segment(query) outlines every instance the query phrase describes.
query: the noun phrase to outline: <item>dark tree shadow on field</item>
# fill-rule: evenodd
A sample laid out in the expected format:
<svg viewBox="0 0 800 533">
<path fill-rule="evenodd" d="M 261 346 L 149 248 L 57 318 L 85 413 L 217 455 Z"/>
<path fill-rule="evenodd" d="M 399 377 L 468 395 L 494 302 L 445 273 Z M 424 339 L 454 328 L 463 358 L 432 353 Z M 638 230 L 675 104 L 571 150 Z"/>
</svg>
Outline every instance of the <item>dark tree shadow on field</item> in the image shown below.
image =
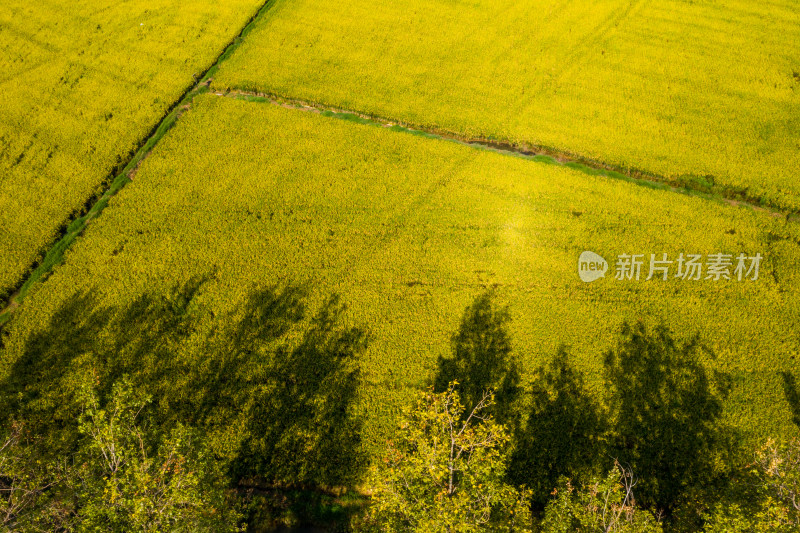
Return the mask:
<svg viewBox="0 0 800 533">
<path fill-rule="evenodd" d="M 795 376 L 789 372 L 781 372 L 781 376 L 783 380 L 783 386 L 786 398 L 792 412 L 792 422 L 800 429 L 800 393 L 798 390 Z"/>
<path fill-rule="evenodd" d="M 231 315 L 219 321 L 207 336 L 203 352 L 214 355 L 198 362 L 195 380 L 200 390 L 217 392 L 214 396 L 202 394 L 190 404 L 195 417 L 207 425 L 223 427 L 228 424 L 231 409 L 244 413 L 261 393 L 256 392 L 269 380 L 265 367 L 271 363 L 283 344 L 282 340 L 292 329 L 303 321 L 307 312 L 304 303 L 305 293 L 297 287 L 290 286 L 280 289 L 276 287 L 258 288 L 252 291 Z"/>
<path fill-rule="evenodd" d="M 45 325 L 30 334 L 19 349 L 13 342 L 4 350 L 2 364 L 10 365 L 0 386 L 1 422 L 23 419 L 31 430 L 44 437 L 43 457 L 70 454 L 78 444 L 77 420 L 80 410 L 74 396 L 79 385 L 90 380 L 102 405 L 109 399 L 113 385 L 125 376 L 137 390 L 153 398 L 141 415 L 143 421 L 166 435 L 177 423 L 194 428 L 203 435 L 211 452 L 235 475 L 232 481 L 244 479 L 285 484 L 344 483 L 359 477 L 364 462 L 360 444 L 361 423 L 354 413 L 354 403 L 359 386 L 358 357 L 366 347 L 366 334 L 360 329 L 343 327 L 340 322 L 343 306 L 332 296 L 317 314 L 310 317 L 305 304 L 305 292 L 297 287 L 258 287 L 246 292 L 239 305 L 223 314 L 198 298 L 209 278 L 191 279 L 164 293 L 144 293 L 123 307 L 100 307 L 92 293 L 77 294 L 65 300 Z"/>
<path fill-rule="evenodd" d="M 329 299 L 313 320 L 300 343 L 292 349 L 281 349 L 267 370 L 268 384 L 255 399 L 249 420 L 248 437 L 242 444 L 239 459 L 234 466 L 235 475 L 240 481 L 249 482 L 255 479 L 270 484 L 284 485 L 288 484 L 336 486 L 351 483 L 364 458 L 355 452 L 360 446 L 361 421 L 354 416 L 349 407 L 354 402 L 359 380 L 358 356 L 366 347 L 366 335 L 358 329 L 341 329 L 336 326 L 343 309 L 335 297 Z"/>
<path fill-rule="evenodd" d="M 538 370 L 530 391 L 530 406 L 524 428 L 518 434 L 509 469 L 509 477 L 515 485 L 525 485 L 533 490 L 533 510 L 542 511 L 552 491 L 557 486 L 560 475 L 574 480 L 592 472 L 600 465 L 604 465 L 605 439 L 607 428 L 606 414 L 587 388 L 582 374 L 574 368 L 566 347 L 562 346 L 547 366 L 542 366 Z"/>
<path fill-rule="evenodd" d="M 731 383 L 728 375 L 708 369 L 700 359 L 704 354 L 713 359 L 713 353 L 702 345 L 696 336 L 685 342 L 675 341 L 669 329 L 662 325 L 649 332 L 641 322 L 632 326 L 624 323 L 617 347 L 607 352 L 605 359 L 605 372 L 611 386 L 611 410 L 615 426 L 613 432 L 613 450 L 620 461 L 631 466 L 639 481 L 636 494 L 637 502 L 645 507 L 665 512 L 668 516 L 682 503 L 690 499 L 710 497 L 712 492 L 719 489 L 727 474 L 720 469 L 730 468 L 733 439 L 731 431 L 722 421 L 724 403 L 730 391 Z"/>
<path fill-rule="evenodd" d="M 519 367 L 512 355 L 511 342 L 506 328 L 510 318 L 507 308 L 495 309 L 492 303 L 492 294 L 488 292 L 477 297 L 463 314 L 459 330 L 451 339 L 452 356 L 448 358 L 440 357 L 438 363 L 439 368 L 434 383 L 434 390 L 439 393 L 446 390 L 449 382 L 458 380 L 460 393 L 467 412 L 480 401 L 484 392 L 488 389 L 494 389 L 496 403 L 493 409 L 494 418 L 499 422 L 507 425 L 512 432 L 516 431 L 519 425 L 519 417 L 516 402 L 521 392 Z"/>
<path fill-rule="evenodd" d="M 67 400 L 75 392 L 71 383 L 62 379 L 65 373 L 75 366 L 75 359 L 84 354 L 91 353 L 95 342 L 96 333 L 108 323 L 108 312 L 98 308 L 95 297 L 88 294 L 74 294 L 65 300 L 45 325 L 30 334 L 24 347 L 13 362 L 6 359 L 10 356 L 8 351 L 2 352 L 5 377 L 0 390 L 0 414 L 4 425 L 10 425 L 12 420 L 22 418 L 28 421 L 31 433 L 44 435 L 43 441 L 57 453 L 62 449 L 64 436 L 44 431 L 43 425 L 55 428 L 69 424 L 77 417 L 74 408 Z"/>
<path fill-rule="evenodd" d="M 116 318 L 107 326 L 97 327 L 95 346 L 96 357 L 93 363 L 98 376 L 100 394 L 102 399 L 110 393 L 114 383 L 124 376 L 129 376 L 134 384 L 153 396 L 157 411 L 154 415 L 158 423 L 164 424 L 188 413 L 178 413 L 178 392 L 181 377 L 194 375 L 191 361 L 184 356 L 182 347 L 186 345 L 202 321 L 202 313 L 192 309 L 192 302 L 209 278 L 205 277 L 194 277 L 163 294 L 142 294 L 126 305 L 111 312 Z"/>
<path fill-rule="evenodd" d="M 185 350 L 203 318 L 203 313 L 191 307 L 192 301 L 209 278 L 195 277 L 163 294 L 149 293 L 141 294 L 125 306 L 99 307 L 92 293 L 75 294 L 62 304 L 53 315 L 47 327 L 29 337 L 21 355 L 16 360 L 7 382 L 2 385 L 2 395 L 20 399 L 12 411 L 30 424 L 43 424 L 43 433 L 54 437 L 62 453 L 68 453 L 75 445 L 75 421 L 79 412 L 73 395 L 82 382 L 91 379 L 102 403 L 110 393 L 114 384 L 125 375 L 133 385 L 155 399 L 147 413 L 158 424 L 166 428 L 177 421 L 191 424 L 198 421 L 196 402 L 191 401 L 191 395 L 214 397 L 213 386 L 206 388 L 196 387 L 199 368 Z M 218 354 L 212 353 L 208 359 L 215 360 Z M 194 388 L 187 384 L 194 381 Z"/>
</svg>

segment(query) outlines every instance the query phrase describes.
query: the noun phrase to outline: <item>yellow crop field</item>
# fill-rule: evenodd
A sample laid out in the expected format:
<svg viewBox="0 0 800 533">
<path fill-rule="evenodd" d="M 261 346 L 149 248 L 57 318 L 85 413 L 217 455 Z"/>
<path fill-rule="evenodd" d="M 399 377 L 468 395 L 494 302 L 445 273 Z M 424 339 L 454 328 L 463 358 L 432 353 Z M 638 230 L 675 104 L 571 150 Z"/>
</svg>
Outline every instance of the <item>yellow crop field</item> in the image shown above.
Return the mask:
<svg viewBox="0 0 800 533">
<path fill-rule="evenodd" d="M 308 526 L 332 531 L 577 530 L 616 516 L 632 527 L 672 533 L 791 528 L 799 523 L 800 438 L 800 3 L 796 0 L 596 0 L 559 2 L 552 0 L 351 0 L 197 0 L 8 2 L 0 6 L 0 324 L 0 490 L 0 529 L 19 531 L 291 531 Z"/>
<path fill-rule="evenodd" d="M 4 379 L 22 356 L 33 353 L 45 338 L 48 357 L 60 350 L 81 362 L 106 352 L 121 362 L 143 347 L 174 350 L 192 368 L 208 365 L 208 345 L 198 339 L 226 330 L 224 323 L 258 286 L 301 286 L 314 307 L 337 293 L 348 308 L 343 321 L 369 331 L 368 348 L 359 361 L 364 381 L 358 407 L 365 416 L 365 443 L 373 451 L 393 425 L 397 409 L 435 374 L 437 357 L 446 353 L 465 306 L 489 289 L 509 308 L 514 352 L 520 357 L 527 378 L 564 343 L 570 345 L 580 368 L 591 375 L 593 389 L 602 394 L 602 360 L 623 320 L 663 321 L 677 331 L 699 334 L 718 357 L 713 364 L 731 374 L 734 386 L 727 418 L 745 432 L 783 435 L 792 431 L 779 371 L 794 369 L 800 350 L 796 327 L 800 318 L 798 226 L 764 212 L 581 172 L 577 170 L 272 105 L 206 94 L 199 97 L 141 167 L 133 182 L 116 195 L 45 283 L 36 286 L 8 326 L 1 360 Z M 674 260 L 681 254 L 761 256 L 760 273 L 738 280 L 731 266 L 731 279 L 683 279 L 671 274 L 667 280 L 615 276 L 618 255 L 664 253 Z M 180 343 L 170 344 L 173 330 L 136 326 L 149 309 L 141 298 L 152 295 L 192 316 Z M 606 277 L 587 284 L 579 279 L 578 258 L 585 250 L 601 255 L 611 264 Z M 238 421 L 227 419 L 212 437 L 221 454 L 236 448 L 245 434 Z M 195 278 L 206 281 L 181 304 L 169 299 L 169 291 Z M 120 338 L 109 329 L 111 322 L 120 324 Z"/>
<path fill-rule="evenodd" d="M 412 0 L 331 2 L 316 0 L 280 0 L 213 81 L 219 90 L 257 91 L 324 104 L 458 134 L 539 146 L 625 169 L 633 169 L 733 197 L 747 197 L 785 210 L 800 210 L 800 11 L 796 1 L 700 0 L 604 0 L 585 2 L 482 0 L 459 2 L 437 0 L 423 4 Z"/>
<path fill-rule="evenodd" d="M 37 2 L 7 0 L 0 8 L 0 228 L 0 295 L 6 295 L 57 236 L 59 229 L 121 168 L 166 112 L 213 62 L 264 2 L 256 0 L 206 1 L 181 2 L 176 0 L 136 1 L 110 4 L 96 0 Z"/>
</svg>

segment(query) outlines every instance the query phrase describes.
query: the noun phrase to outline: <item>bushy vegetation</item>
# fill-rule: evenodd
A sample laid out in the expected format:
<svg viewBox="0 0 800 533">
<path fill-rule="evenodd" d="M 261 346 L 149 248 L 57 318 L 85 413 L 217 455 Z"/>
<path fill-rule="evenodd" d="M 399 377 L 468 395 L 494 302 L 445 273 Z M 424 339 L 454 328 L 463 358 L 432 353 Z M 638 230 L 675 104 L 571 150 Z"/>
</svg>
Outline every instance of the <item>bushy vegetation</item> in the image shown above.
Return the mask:
<svg viewBox="0 0 800 533">
<path fill-rule="evenodd" d="M 470 408 L 461 403 L 458 381 L 452 381 L 441 394 L 428 390 L 400 424 L 397 442 L 389 441 L 385 458 L 377 461 L 372 477 L 372 505 L 364 529 L 392 532 L 414 531 L 419 532 L 465 533 L 482 531 L 531 532 L 531 521 L 527 490 L 517 490 L 505 481 L 507 457 L 504 452 L 510 438 L 504 426 L 497 424 L 489 413 L 495 402 L 491 389 L 485 391 Z"/>
<path fill-rule="evenodd" d="M 729 533 L 756 531 L 786 532 L 797 531 L 800 526 L 800 440 L 796 438 L 788 442 L 778 443 L 773 439 L 768 439 L 754 454 L 754 461 L 743 468 L 739 475 L 744 482 L 735 486 L 733 493 L 738 499 L 722 499 L 705 514 L 706 530 L 711 532 L 722 531 Z"/>
<path fill-rule="evenodd" d="M 332 297 L 310 315 L 304 296 L 295 288 L 257 288 L 230 314 L 202 329 L 200 320 L 216 310 L 197 306 L 197 294 L 206 281 L 197 279 L 163 294 L 145 294 L 124 308 L 100 307 L 88 296 L 77 296 L 65 302 L 52 322 L 35 336 L 0 384 L 2 424 L 9 432 L 2 479 L 9 485 L 6 510 L 13 521 L 22 513 L 66 530 L 213 530 L 237 524 L 236 506 L 226 499 L 224 490 L 272 487 L 353 487 L 361 476 L 365 459 L 361 444 L 361 422 L 353 412 L 360 378 L 356 359 L 367 344 L 363 331 L 341 324 L 342 306 Z M 71 321 L 84 312 L 84 321 Z"/>
<path fill-rule="evenodd" d="M 632 471 L 616 463 L 606 476 L 595 476 L 580 487 L 575 487 L 567 478 L 552 491 L 553 499 L 548 505 L 541 523 L 541 532 L 546 533 L 590 532 L 649 533 L 661 533 L 662 525 L 651 513 L 636 507 L 634 489 L 637 483 Z"/>
<path fill-rule="evenodd" d="M 392 1 L 358 0 L 343 6 L 319 0 L 281 0 L 220 72 L 213 85 L 220 89 L 254 90 L 316 102 L 470 136 L 544 146 L 622 167 L 652 172 L 696 188 L 749 196 L 790 210 L 800 209 L 800 188 L 795 174 L 800 165 L 800 123 L 792 118 L 800 115 L 800 18 L 793 0 L 765 3 L 728 0 L 713 2 L 603 0 L 589 4 L 580 2 L 487 0 L 463 3 L 440 0 L 420 6 L 413 0 Z"/>
<path fill-rule="evenodd" d="M 0 79 L 3 97 L 0 109 L 0 227 L 0 297 L 5 298 L 74 214 L 106 185 L 112 173 L 121 170 L 136 149 L 182 94 L 195 84 L 263 3 L 257 0 L 233 0 L 222 4 L 205 0 L 186 2 L 171 0 L 127 2 L 110 6 L 98 0 L 82 2 L 32 2 L 7 0 L 0 10 Z"/>
<path fill-rule="evenodd" d="M 584 398 L 583 379 L 566 350 L 559 350 L 530 389 L 530 411 L 521 428 L 498 425 L 486 400 L 493 397 L 490 385 L 472 411 L 459 408 L 453 416 L 447 407 L 460 388 L 468 392 L 476 383 L 452 383 L 442 394 L 420 393 L 423 400 L 400 427 L 398 437 L 388 443 L 388 454 L 375 467 L 371 525 L 380 524 L 379 531 L 427 531 L 419 520 L 427 511 L 446 516 L 440 505 L 447 488 L 447 451 L 461 441 L 448 437 L 471 425 L 507 438 L 483 439 L 496 452 L 476 467 L 470 463 L 454 469 L 456 482 L 499 470 L 506 472 L 506 479 L 521 492 L 509 493 L 509 503 L 524 498 L 534 517 L 506 516 L 501 526 L 513 531 L 573 532 L 794 531 L 798 525 L 800 464 L 797 438 L 779 444 L 770 438 L 756 451 L 738 439 L 739 432 L 720 419 L 727 398 L 727 375 L 711 371 L 701 355 L 704 346 L 698 336 L 680 339 L 662 325 L 651 329 L 640 322 L 621 327 L 617 346 L 607 353 L 605 364 L 610 388 L 597 398 Z M 486 316 L 504 316 L 503 310 L 494 310 L 486 294 L 466 309 L 461 329 L 480 307 Z M 508 335 L 497 329 L 478 343 L 477 350 L 486 350 Z M 473 522 L 464 511 L 458 525 L 468 531 Z M 484 530 L 498 527 L 491 522 L 492 510 L 486 509 Z M 486 481 L 469 491 L 479 501 L 480 489 L 492 486 Z M 462 375 L 467 382 L 475 377 L 466 370 Z M 492 509 L 498 513 L 507 508 L 499 503 Z M 445 501 L 457 507 L 458 497 Z M 474 412 L 486 413 L 475 420 Z"/>
<path fill-rule="evenodd" d="M 0 509 L 3 531 L 239 531 L 240 516 L 235 509 L 239 504 L 231 496 L 217 462 L 208 454 L 206 441 L 195 432 L 179 424 L 171 430 L 144 424 L 140 415 L 150 399 L 134 390 L 126 379 L 115 382 L 110 399 L 101 407 L 95 387 L 95 376 L 88 374 L 79 378 L 76 402 L 80 413 L 76 423 L 69 424 L 77 443 L 68 453 L 53 455 L 42 445 L 54 428 L 37 425 L 35 434 L 27 422 L 6 418 L 3 445 L 0 451 Z"/>
</svg>

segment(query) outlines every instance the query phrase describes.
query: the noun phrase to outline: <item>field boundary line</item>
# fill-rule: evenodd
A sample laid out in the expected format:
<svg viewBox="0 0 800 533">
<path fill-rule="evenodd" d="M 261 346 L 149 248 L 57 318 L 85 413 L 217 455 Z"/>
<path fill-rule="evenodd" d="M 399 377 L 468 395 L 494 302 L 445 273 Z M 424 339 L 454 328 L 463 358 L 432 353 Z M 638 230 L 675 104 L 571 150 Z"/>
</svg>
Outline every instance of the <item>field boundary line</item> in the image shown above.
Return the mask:
<svg viewBox="0 0 800 533">
<path fill-rule="evenodd" d="M 776 218 L 783 217 L 792 222 L 800 222 L 800 213 L 767 204 L 741 190 L 701 182 L 703 177 L 670 178 L 641 170 L 609 164 L 571 152 L 547 146 L 527 143 L 516 143 L 489 138 L 465 136 L 442 128 L 425 126 L 401 120 L 388 118 L 326 104 L 272 93 L 229 89 L 223 91 L 212 89 L 211 94 L 220 97 L 225 97 L 254 102 L 264 102 L 358 123 L 382 127 L 415 135 L 447 141 L 494 152 L 544 163 L 568 167 L 590 175 L 608 177 L 647 187 L 689 195 L 768 213 Z"/>
<path fill-rule="evenodd" d="M 32 286 L 39 282 L 44 282 L 53 269 L 62 262 L 66 251 L 83 232 L 92 220 L 100 215 L 110 199 L 130 181 L 141 163 L 151 152 L 168 131 L 174 126 L 184 111 L 189 108 L 194 97 L 207 92 L 210 81 L 224 61 L 238 48 L 245 37 L 274 4 L 277 0 L 265 0 L 235 36 L 223 49 L 212 63 L 181 96 L 171 105 L 166 113 L 145 138 L 121 171 L 110 176 L 107 180 L 109 184 L 103 192 L 86 200 L 83 210 L 73 216 L 63 224 L 59 235 L 51 245 L 44 247 L 46 251 L 41 259 L 32 264 L 17 286 L 0 309 L 0 328 L 11 319 L 12 314 L 22 303 Z"/>
</svg>

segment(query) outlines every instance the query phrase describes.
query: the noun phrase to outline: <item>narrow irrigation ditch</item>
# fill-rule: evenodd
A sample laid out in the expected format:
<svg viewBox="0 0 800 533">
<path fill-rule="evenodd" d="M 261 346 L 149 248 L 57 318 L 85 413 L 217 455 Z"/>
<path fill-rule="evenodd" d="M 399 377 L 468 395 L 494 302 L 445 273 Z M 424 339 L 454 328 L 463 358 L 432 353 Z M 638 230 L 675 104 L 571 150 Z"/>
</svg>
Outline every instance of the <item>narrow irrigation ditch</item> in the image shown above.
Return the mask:
<svg viewBox="0 0 800 533">
<path fill-rule="evenodd" d="M 794 221 L 800 218 L 796 213 L 765 204 L 761 199 L 749 195 L 744 189 L 715 185 L 709 181 L 709 177 L 697 176 L 684 176 L 669 178 L 633 168 L 624 168 L 547 146 L 526 144 L 519 144 L 493 139 L 467 137 L 445 129 L 425 127 L 400 120 L 371 115 L 352 110 L 347 110 L 324 104 L 267 93 L 232 90 L 224 92 L 214 91 L 213 95 L 263 103 L 270 103 L 361 124 L 376 126 L 429 138 L 443 140 L 481 149 L 543 163 L 564 166 L 590 175 L 608 177 L 651 188 L 671 191 L 715 201 L 752 208 Z"/>
</svg>

